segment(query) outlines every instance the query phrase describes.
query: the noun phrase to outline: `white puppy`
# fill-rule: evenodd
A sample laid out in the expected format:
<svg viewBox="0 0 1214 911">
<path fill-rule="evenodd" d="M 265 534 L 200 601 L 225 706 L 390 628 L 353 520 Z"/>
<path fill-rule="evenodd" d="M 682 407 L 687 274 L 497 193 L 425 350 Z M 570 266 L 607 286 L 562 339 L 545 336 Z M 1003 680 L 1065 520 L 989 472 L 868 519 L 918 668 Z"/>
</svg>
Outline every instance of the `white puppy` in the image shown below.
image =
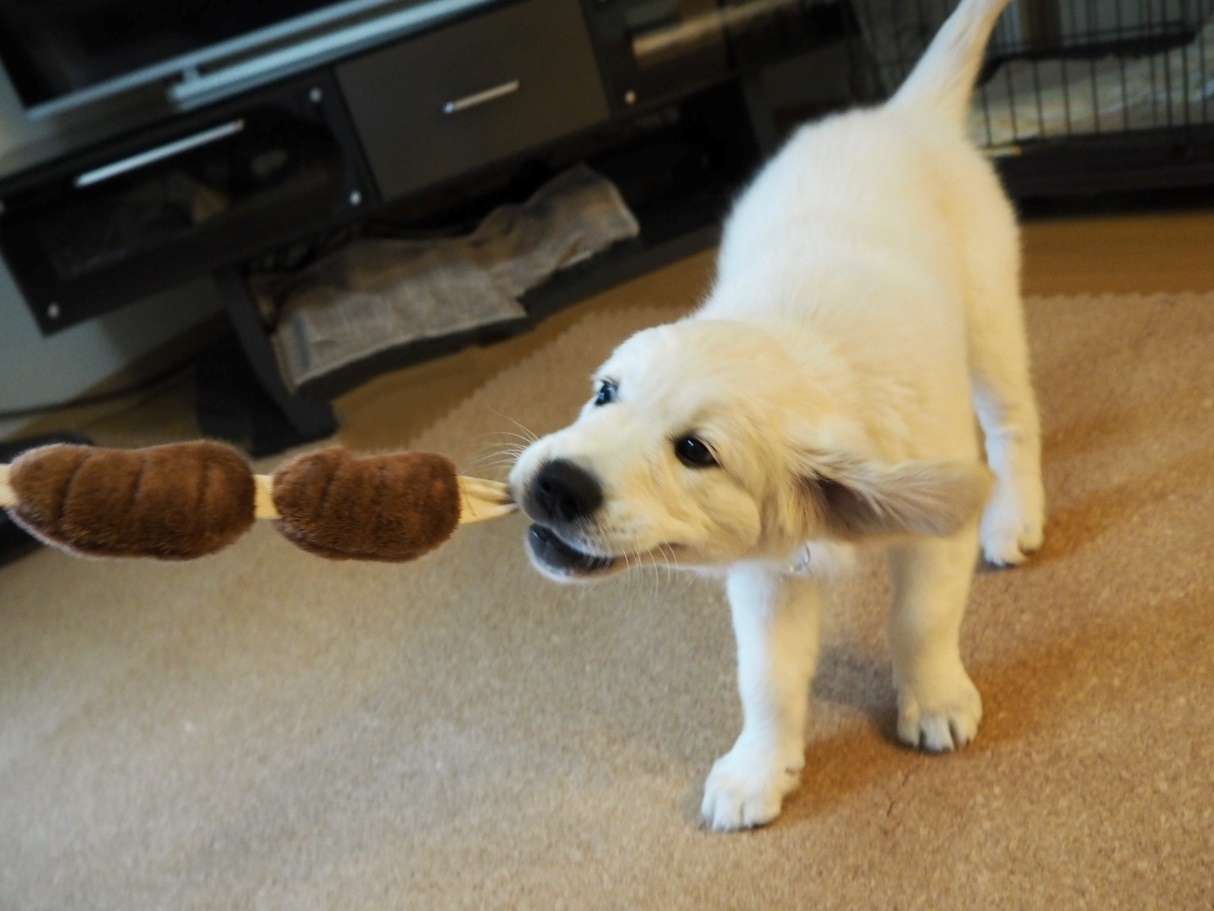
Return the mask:
<svg viewBox="0 0 1214 911">
<path fill-rule="evenodd" d="M 814 547 L 828 541 L 878 541 L 889 549 L 895 595 L 888 629 L 901 739 L 930 751 L 950 751 L 973 740 L 982 714 L 980 696 L 961 662 L 959 631 L 979 546 L 995 565 L 1017 564 L 1042 543 L 1043 513 L 1039 433 L 1019 297 L 1019 248 L 1014 214 L 990 165 L 966 138 L 964 122 L 986 41 L 1007 0 L 963 0 L 898 94 L 879 108 L 855 111 L 802 128 L 742 195 L 725 228 L 715 285 L 703 307 L 686 320 L 639 333 L 621 345 L 596 375 L 594 396 L 573 425 L 533 443 L 510 474 L 513 493 L 533 522 L 527 542 L 537 568 L 559 581 L 589 579 L 650 559 L 725 573 L 735 632 L 744 726 L 733 748 L 715 763 L 706 785 L 702 814 L 715 830 L 767 824 L 800 780 L 809 689 L 818 651 L 819 605 L 828 574 L 814 573 Z M 988 468 L 983 465 L 975 409 L 984 434 Z"/>
</svg>

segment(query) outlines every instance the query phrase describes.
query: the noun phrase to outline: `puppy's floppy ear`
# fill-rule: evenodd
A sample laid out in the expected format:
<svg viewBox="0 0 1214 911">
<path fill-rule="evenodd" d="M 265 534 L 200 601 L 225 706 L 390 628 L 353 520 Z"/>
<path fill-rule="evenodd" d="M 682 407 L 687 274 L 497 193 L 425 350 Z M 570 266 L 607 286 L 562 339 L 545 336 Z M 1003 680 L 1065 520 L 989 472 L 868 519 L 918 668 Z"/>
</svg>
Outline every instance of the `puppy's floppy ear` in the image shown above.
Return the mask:
<svg viewBox="0 0 1214 911">
<path fill-rule="evenodd" d="M 955 532 L 975 516 L 985 501 L 991 486 L 990 472 L 978 462 L 954 461 L 915 461 L 886 465 L 855 457 L 819 454 L 812 459 L 812 468 L 802 476 L 803 493 L 817 527 L 833 537 L 850 540 L 868 537 L 908 534 L 948 535 Z"/>
</svg>

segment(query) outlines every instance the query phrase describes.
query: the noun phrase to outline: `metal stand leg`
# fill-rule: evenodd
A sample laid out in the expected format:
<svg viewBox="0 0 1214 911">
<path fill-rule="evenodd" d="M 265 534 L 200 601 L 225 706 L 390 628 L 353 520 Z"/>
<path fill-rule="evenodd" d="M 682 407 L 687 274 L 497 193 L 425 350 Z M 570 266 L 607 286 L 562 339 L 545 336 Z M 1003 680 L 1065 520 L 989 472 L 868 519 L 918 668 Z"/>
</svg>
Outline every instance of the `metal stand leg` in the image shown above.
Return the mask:
<svg viewBox="0 0 1214 911">
<path fill-rule="evenodd" d="M 763 159 L 770 157 L 780 147 L 780 136 L 769 98 L 763 85 L 761 74 L 755 73 L 742 77 L 741 84 L 747 111 L 756 144 Z"/>
<path fill-rule="evenodd" d="M 288 389 L 282 378 L 270 339 L 259 315 L 242 273 L 235 266 L 215 273 L 214 279 L 251 376 L 246 383 L 236 374 L 241 371 L 221 368 L 215 372 L 224 388 L 218 393 L 221 407 L 204 410 L 200 391 L 199 421 L 205 432 L 228 438 L 240 436 L 239 429 L 243 427 L 251 438 L 250 448 L 254 456 L 269 455 L 300 444 L 331 436 L 339 425 L 330 403 L 297 395 Z"/>
</svg>

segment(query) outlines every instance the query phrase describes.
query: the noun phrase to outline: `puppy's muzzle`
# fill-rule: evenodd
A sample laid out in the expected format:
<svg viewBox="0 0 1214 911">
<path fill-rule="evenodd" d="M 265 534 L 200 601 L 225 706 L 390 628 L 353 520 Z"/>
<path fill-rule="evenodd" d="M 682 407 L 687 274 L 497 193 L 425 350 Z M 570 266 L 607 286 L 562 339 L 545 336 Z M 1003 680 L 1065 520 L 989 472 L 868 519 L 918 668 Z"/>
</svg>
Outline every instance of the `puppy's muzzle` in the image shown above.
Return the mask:
<svg viewBox="0 0 1214 911">
<path fill-rule="evenodd" d="M 617 562 L 614 557 L 588 552 L 582 543 L 583 526 L 589 525 L 604 501 L 603 489 L 599 481 L 587 470 L 568 460 L 557 459 L 543 465 L 525 489 L 522 503 L 524 511 L 535 522 L 528 531 L 527 542 L 533 558 L 541 569 L 555 578 L 564 580 L 600 575 L 614 568 Z"/>
<path fill-rule="evenodd" d="M 556 459 L 545 464 L 535 476 L 526 493 L 524 508 L 528 515 L 536 521 L 553 526 L 566 526 L 591 517 L 603 503 L 603 492 L 599 481 L 590 473 L 573 462 L 563 459 Z"/>
</svg>

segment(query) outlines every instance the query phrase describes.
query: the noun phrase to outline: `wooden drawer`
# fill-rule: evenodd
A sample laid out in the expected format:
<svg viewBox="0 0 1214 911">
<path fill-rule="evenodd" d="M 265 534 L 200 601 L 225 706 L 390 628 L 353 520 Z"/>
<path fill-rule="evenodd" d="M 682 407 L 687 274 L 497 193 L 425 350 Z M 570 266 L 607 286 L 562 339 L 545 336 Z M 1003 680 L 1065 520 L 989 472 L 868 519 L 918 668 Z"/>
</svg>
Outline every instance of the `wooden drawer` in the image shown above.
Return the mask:
<svg viewBox="0 0 1214 911">
<path fill-rule="evenodd" d="M 572 0 L 527 0 L 513 3 L 348 62 L 337 68 L 337 76 L 382 197 L 391 199 L 591 125 L 608 117 L 608 110 L 580 5 Z"/>
</svg>

